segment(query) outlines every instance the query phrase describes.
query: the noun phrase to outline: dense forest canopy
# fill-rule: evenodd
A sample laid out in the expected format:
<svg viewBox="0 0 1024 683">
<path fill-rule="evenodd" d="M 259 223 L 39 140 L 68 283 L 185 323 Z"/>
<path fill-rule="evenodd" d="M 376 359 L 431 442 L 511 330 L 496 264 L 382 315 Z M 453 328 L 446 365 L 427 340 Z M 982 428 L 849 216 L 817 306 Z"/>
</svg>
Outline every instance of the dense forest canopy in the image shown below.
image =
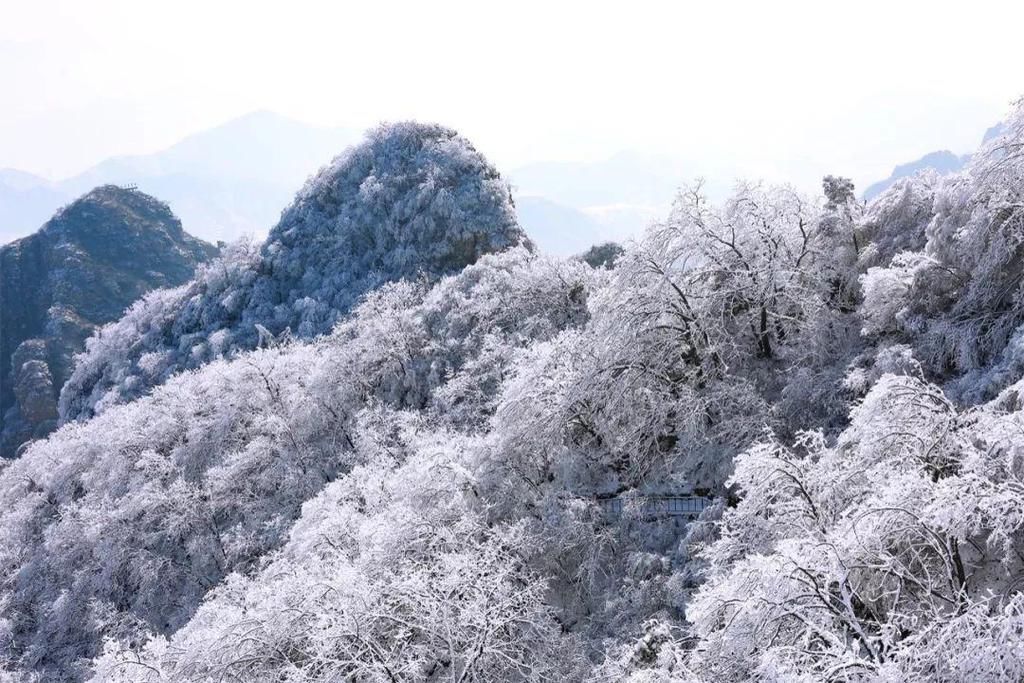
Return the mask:
<svg viewBox="0 0 1024 683">
<path fill-rule="evenodd" d="M 236 244 L 181 288 L 153 292 L 91 339 L 61 397 L 63 427 L 0 470 L 0 662 L 13 677 L 109 681 L 750 681 L 1019 681 L 1024 675 L 1024 285 L 1024 106 L 1017 107 L 998 136 L 957 175 L 905 177 L 865 206 L 846 178 L 825 177 L 821 196 L 805 196 L 789 187 L 743 182 L 721 206 L 709 203 L 700 184 L 682 188 L 672 211 L 635 244 L 602 247 L 574 260 L 536 254 L 515 223 L 506 187 L 494 168 L 451 130 L 411 123 L 381 128 L 310 181 L 263 246 Z M 707 501 L 696 520 L 657 514 L 631 501 L 611 516 L 602 500 L 640 501 L 685 493 Z"/>
</svg>

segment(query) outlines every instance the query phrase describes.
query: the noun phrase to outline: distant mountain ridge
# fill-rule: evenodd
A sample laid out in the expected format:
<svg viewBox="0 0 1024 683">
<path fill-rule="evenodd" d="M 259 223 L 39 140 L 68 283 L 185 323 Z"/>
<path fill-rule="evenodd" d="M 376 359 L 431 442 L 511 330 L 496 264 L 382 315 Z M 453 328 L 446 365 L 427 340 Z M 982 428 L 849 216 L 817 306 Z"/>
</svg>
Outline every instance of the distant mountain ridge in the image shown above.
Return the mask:
<svg viewBox="0 0 1024 683">
<path fill-rule="evenodd" d="M 518 191 L 525 195 L 539 195 L 564 205 L 576 207 L 622 204 L 646 206 L 663 204 L 672 200 L 680 184 L 690 179 L 691 170 L 670 157 L 629 152 L 621 152 L 608 158 L 591 162 L 538 162 L 520 167 L 509 174 Z"/>
<path fill-rule="evenodd" d="M 896 166 L 891 175 L 887 178 L 868 186 L 863 195 L 864 199 L 870 201 L 879 195 L 895 183 L 899 179 L 911 176 L 923 170 L 933 170 L 940 175 L 952 174 L 961 171 L 971 159 L 973 154 L 957 155 L 947 149 L 927 154 L 915 161 Z M 1003 123 L 998 123 L 987 130 L 984 135 L 981 144 L 983 146 L 1000 135 L 1006 127 Z"/>
<path fill-rule="evenodd" d="M 921 171 L 931 169 L 942 175 L 950 174 L 960 171 L 971 158 L 972 154 L 957 155 L 947 150 L 930 153 L 915 161 L 897 166 L 888 178 L 870 185 L 864 192 L 864 198 L 869 201 L 882 193 L 899 179 L 911 176 Z"/>
<path fill-rule="evenodd" d="M 16 169 L 0 169 L 0 244 L 26 235 L 37 228 L 62 205 L 69 201 L 70 195 L 46 179 Z"/>
<path fill-rule="evenodd" d="M 84 349 L 85 340 L 97 326 L 117 318 L 129 304 L 153 288 L 178 285 L 190 278 L 198 264 L 216 254 L 216 248 L 186 233 L 167 205 L 139 191 L 102 185 L 64 208 L 34 234 L 0 247 L 0 454 L 10 458 L 25 441 L 45 435 L 55 427 L 57 393 L 71 370 L 72 355 Z"/>
<path fill-rule="evenodd" d="M 191 136 L 155 154 L 113 157 L 76 176 L 55 182 L 14 169 L 0 170 L 0 243 L 27 235 L 63 205 L 96 186 L 106 184 L 131 185 L 166 202 L 191 233 L 208 240 L 232 241 L 246 234 L 262 236 L 273 226 L 304 181 L 330 162 L 337 153 L 362 139 L 362 131 L 310 126 L 270 112 L 260 110 Z M 669 158 L 625 152 L 594 162 L 539 162 L 523 166 L 509 173 L 522 226 L 544 251 L 557 255 L 577 254 L 605 239 L 622 239 L 640 234 L 652 216 L 665 213 L 679 185 L 689 177 L 680 164 Z"/>
<path fill-rule="evenodd" d="M 309 178 L 339 152 L 362 139 L 361 130 L 310 126 L 267 111 L 257 111 L 189 136 L 169 148 L 153 154 L 109 158 L 77 176 L 54 182 L 15 169 L 0 169 L 0 244 L 31 232 L 60 207 L 93 187 L 104 184 L 133 185 L 167 202 L 190 232 L 210 241 L 233 241 L 245 234 L 261 237 L 279 220 L 281 210 Z M 734 173 L 727 169 L 698 169 L 669 156 L 626 151 L 602 159 L 590 161 L 545 161 L 522 165 L 508 173 L 522 226 L 544 252 L 562 256 L 581 253 L 601 240 L 623 240 L 640 235 L 652 220 L 666 214 L 680 186 L 706 172 L 712 182 L 704 187 L 714 199 L 726 196 Z M 863 198 L 872 199 L 898 179 L 928 168 L 946 175 L 960 170 L 970 157 L 943 150 L 897 166 L 889 177 L 867 187 Z M 1002 128 L 997 125 L 985 133 L 984 142 L 993 138 Z"/>
<path fill-rule="evenodd" d="M 532 163 L 513 170 L 509 175 L 513 185 L 521 224 L 544 251 L 554 255 L 579 254 L 602 241 L 623 241 L 641 236 L 651 222 L 667 214 L 681 187 L 696 180 L 700 174 L 697 167 L 665 155 L 623 151 L 606 158 L 593 161 L 552 161 Z M 715 199 L 726 196 L 733 173 L 720 168 L 703 187 Z"/>
<path fill-rule="evenodd" d="M 277 221 L 280 213 L 308 177 L 330 161 L 336 153 L 361 138 L 361 131 L 310 126 L 267 111 L 258 111 L 190 136 L 163 151 L 147 155 L 113 157 L 76 176 L 55 183 L 14 169 L 0 171 L 0 242 L 30 233 L 60 206 L 96 186 L 107 184 L 132 185 L 167 202 L 189 231 L 210 240 L 232 241 L 245 234 L 262 234 Z"/>
</svg>

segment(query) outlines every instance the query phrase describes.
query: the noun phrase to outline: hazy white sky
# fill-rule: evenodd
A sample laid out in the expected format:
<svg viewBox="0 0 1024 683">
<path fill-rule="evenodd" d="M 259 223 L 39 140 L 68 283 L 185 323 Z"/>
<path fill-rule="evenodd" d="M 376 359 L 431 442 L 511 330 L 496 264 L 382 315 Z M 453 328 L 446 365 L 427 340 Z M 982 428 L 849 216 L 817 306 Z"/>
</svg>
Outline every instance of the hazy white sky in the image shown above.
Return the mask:
<svg viewBox="0 0 1024 683">
<path fill-rule="evenodd" d="M 1018 31 L 1024 23 L 1024 2 L 643 2 L 441 2 L 315 2 L 115 1 L 0 0 L 0 165 L 61 178 L 114 154 L 152 152 L 194 132 L 255 109 L 269 109 L 311 123 L 364 127 L 381 120 L 408 118 L 439 121 L 460 129 L 504 169 L 529 160 L 599 158 L 624 148 L 659 150 L 714 166 L 738 168 L 751 175 L 807 181 L 827 170 L 871 179 L 887 175 L 893 164 L 939 148 L 968 151 L 1024 89 L 1024 60 Z"/>
</svg>

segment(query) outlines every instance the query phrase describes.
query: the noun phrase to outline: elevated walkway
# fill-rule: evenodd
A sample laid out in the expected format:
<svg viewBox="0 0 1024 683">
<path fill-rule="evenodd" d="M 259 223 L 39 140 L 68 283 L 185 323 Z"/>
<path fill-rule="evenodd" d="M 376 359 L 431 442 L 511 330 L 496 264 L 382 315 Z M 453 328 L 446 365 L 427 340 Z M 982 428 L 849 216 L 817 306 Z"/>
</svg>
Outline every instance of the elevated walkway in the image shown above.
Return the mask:
<svg viewBox="0 0 1024 683">
<path fill-rule="evenodd" d="M 597 502 L 606 516 L 617 517 L 625 514 L 648 518 L 665 517 L 682 517 L 695 520 L 704 509 L 713 503 L 713 498 L 689 494 L 665 494 L 653 495 L 623 494 L 623 495 L 597 498 Z"/>
</svg>

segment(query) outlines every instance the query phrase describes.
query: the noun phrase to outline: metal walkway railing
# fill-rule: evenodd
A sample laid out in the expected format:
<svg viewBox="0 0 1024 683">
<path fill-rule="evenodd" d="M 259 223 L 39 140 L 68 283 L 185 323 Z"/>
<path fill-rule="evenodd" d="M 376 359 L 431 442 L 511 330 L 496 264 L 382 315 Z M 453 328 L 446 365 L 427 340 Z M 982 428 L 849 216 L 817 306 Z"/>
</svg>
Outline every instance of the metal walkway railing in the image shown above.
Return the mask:
<svg viewBox="0 0 1024 683">
<path fill-rule="evenodd" d="M 690 495 L 645 495 L 629 494 L 625 495 L 597 499 L 598 504 L 606 515 L 617 516 L 628 513 L 646 517 L 677 516 L 696 518 L 707 507 L 713 503 L 713 499 L 709 497 Z"/>
</svg>

